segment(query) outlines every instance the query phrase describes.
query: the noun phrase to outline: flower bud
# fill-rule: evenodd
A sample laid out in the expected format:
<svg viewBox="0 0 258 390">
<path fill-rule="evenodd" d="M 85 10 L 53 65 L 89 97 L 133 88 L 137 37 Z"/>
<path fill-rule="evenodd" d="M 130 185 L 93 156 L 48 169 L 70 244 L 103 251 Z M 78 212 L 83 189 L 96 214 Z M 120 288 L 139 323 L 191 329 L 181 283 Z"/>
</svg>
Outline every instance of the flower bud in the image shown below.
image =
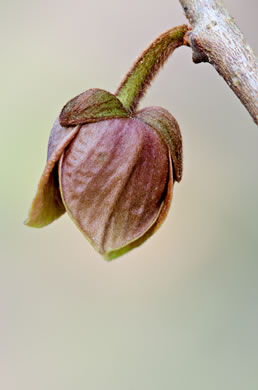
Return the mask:
<svg viewBox="0 0 258 390">
<path fill-rule="evenodd" d="M 26 224 L 35 227 L 42 227 L 52 222 L 66 211 L 81 231 L 99 253 L 109 260 L 121 255 L 145 241 L 159 227 L 166 216 L 171 202 L 174 181 L 180 181 L 182 174 L 182 140 L 178 124 L 172 115 L 161 107 L 149 107 L 131 115 L 114 94 L 98 89 L 91 89 L 73 99 L 65 105 L 54 125 L 49 138 L 47 163 L 39 184 Z"/>
<path fill-rule="evenodd" d="M 166 217 L 171 201 L 174 181 L 180 181 L 182 176 L 182 141 L 179 127 L 174 117 L 165 109 L 158 107 L 150 107 L 137 112 L 136 108 L 151 82 L 162 66 L 174 50 L 184 44 L 184 37 L 189 28 L 185 24 L 171 29 L 160 35 L 142 54 L 131 68 L 118 88 L 115 95 L 100 89 L 91 89 L 70 100 L 63 108 L 52 129 L 49 140 L 47 162 L 39 183 L 26 224 L 35 227 L 42 227 L 52 222 L 67 211 L 73 221 L 98 252 L 110 260 L 123 254 L 142 243 L 156 231 Z"/>
</svg>

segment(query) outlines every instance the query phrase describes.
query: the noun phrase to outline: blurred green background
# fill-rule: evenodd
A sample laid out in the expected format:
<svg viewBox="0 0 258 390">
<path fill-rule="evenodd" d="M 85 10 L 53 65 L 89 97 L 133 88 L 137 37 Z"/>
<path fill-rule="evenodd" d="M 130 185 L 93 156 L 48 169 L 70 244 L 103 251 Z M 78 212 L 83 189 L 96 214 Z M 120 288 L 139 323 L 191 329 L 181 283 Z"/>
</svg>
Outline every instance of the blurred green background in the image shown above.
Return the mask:
<svg viewBox="0 0 258 390">
<path fill-rule="evenodd" d="M 193 65 L 189 48 L 179 48 L 170 59 L 149 90 L 141 106 L 158 105 L 165 107 L 176 117 L 181 127 L 184 143 L 184 173 L 182 183 L 175 185 L 173 204 L 168 217 L 160 230 L 140 248 L 108 264 L 90 246 L 66 215 L 45 229 L 39 230 L 27 228 L 23 224 L 45 162 L 48 137 L 52 124 L 64 103 L 84 90 L 95 87 L 113 91 L 134 60 L 157 35 L 169 28 L 186 22 L 178 0 L 83 1 L 49 0 L 1 1 L 1 133 L 0 282 L 0 388 L 6 390 L 103 390 L 155 389 L 200 390 L 256 390 L 258 386 L 258 172 L 258 131 L 249 115 L 232 92 L 209 64 Z M 226 4 L 251 45 L 257 48 L 257 2 L 253 0 L 242 2 L 226 0 Z"/>
</svg>

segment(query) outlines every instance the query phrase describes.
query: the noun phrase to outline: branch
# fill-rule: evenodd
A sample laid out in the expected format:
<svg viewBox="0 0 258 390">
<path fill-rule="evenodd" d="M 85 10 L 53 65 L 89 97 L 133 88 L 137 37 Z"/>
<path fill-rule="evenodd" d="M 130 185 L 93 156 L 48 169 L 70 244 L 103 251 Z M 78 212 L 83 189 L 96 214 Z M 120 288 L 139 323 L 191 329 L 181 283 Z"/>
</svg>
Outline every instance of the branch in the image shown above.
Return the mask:
<svg viewBox="0 0 258 390">
<path fill-rule="evenodd" d="M 221 0 L 179 0 L 192 27 L 192 31 L 187 34 L 187 42 L 191 47 L 193 51 L 193 60 L 195 63 L 204 62 L 208 62 L 214 66 L 217 71 L 225 80 L 252 116 L 256 124 L 258 124 L 258 107 L 257 103 L 258 91 L 258 74 L 257 69 L 258 62 L 255 53 L 245 40 L 241 32 L 228 12 L 225 8 Z"/>
</svg>

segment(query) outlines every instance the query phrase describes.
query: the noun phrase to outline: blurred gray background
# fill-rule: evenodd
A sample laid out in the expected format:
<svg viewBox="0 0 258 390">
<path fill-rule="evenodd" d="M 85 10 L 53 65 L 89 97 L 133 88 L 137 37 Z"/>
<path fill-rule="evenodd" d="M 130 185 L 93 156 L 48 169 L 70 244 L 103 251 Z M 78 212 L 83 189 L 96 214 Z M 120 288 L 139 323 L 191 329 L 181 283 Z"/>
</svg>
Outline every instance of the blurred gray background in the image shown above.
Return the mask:
<svg viewBox="0 0 258 390">
<path fill-rule="evenodd" d="M 0 24 L 1 56 L 1 142 L 0 303 L 0 388 L 6 390 L 119 390 L 145 389 L 210 390 L 256 390 L 258 386 L 258 155 L 258 129 L 233 93 L 209 64 L 192 64 L 190 48 L 181 48 L 176 51 L 153 83 L 140 107 L 158 105 L 165 107 L 176 117 L 180 125 L 184 142 L 184 173 L 182 182 L 175 185 L 173 204 L 168 217 L 160 230 L 141 247 L 110 263 L 106 262 L 95 252 L 66 215 L 48 227 L 40 230 L 26 228 L 23 224 L 45 162 L 48 137 L 52 124 L 64 103 L 84 90 L 95 87 L 113 91 L 138 55 L 158 35 L 169 28 L 186 22 L 178 0 L 85 1 L 47 0 L 1 2 Z M 242 1 L 226 0 L 226 4 L 250 44 L 257 49 L 257 2 L 253 0 Z"/>
</svg>

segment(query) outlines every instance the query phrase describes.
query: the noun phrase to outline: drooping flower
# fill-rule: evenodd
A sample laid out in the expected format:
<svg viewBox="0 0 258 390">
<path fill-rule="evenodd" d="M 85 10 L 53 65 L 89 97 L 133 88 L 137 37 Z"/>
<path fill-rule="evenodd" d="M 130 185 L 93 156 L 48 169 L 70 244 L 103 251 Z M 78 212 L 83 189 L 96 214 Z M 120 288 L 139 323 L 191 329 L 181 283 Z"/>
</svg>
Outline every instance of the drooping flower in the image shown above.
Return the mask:
<svg viewBox="0 0 258 390">
<path fill-rule="evenodd" d="M 160 107 L 149 107 L 137 112 L 136 108 L 151 81 L 174 49 L 184 44 L 184 36 L 188 29 L 185 24 L 163 33 L 144 51 L 130 70 L 114 95 L 101 89 L 90 89 L 71 100 L 64 106 L 51 131 L 48 147 L 47 163 L 39 183 L 36 195 L 33 201 L 26 224 L 33 227 L 42 227 L 48 225 L 67 211 L 74 222 L 98 252 L 108 259 L 116 258 L 142 243 L 156 231 L 166 217 L 171 202 L 174 182 L 182 179 L 182 141 L 179 127 L 174 117 L 166 110 Z"/>
<path fill-rule="evenodd" d="M 173 116 L 161 107 L 149 107 L 133 114 L 129 113 L 115 95 L 99 89 L 91 89 L 73 99 L 65 105 L 51 132 L 48 147 L 48 160 L 40 181 L 26 224 L 33 227 L 42 227 L 54 221 L 66 211 L 78 227 L 99 253 L 108 259 L 117 257 L 145 241 L 160 225 L 166 216 L 171 202 L 174 180 L 180 181 L 182 173 L 182 142 L 179 127 Z"/>
</svg>

